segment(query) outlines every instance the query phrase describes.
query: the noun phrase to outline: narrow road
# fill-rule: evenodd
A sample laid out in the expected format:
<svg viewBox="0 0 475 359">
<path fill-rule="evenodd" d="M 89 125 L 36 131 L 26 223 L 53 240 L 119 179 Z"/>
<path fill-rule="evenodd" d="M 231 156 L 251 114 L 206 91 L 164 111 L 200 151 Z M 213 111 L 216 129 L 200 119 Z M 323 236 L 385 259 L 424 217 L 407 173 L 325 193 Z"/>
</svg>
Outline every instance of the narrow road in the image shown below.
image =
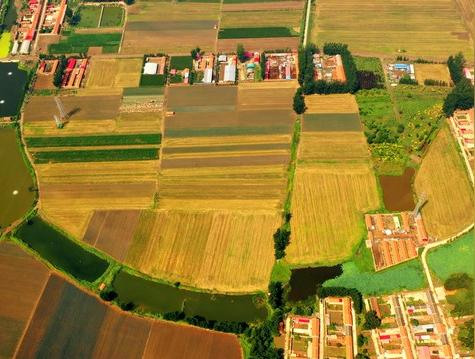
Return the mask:
<svg viewBox="0 0 475 359">
<path fill-rule="evenodd" d="M 306 18 L 305 23 L 304 35 L 303 44 L 304 48 L 307 44 L 309 27 L 309 23 L 311 10 L 311 6 L 312 0 L 307 0 Z"/>
</svg>

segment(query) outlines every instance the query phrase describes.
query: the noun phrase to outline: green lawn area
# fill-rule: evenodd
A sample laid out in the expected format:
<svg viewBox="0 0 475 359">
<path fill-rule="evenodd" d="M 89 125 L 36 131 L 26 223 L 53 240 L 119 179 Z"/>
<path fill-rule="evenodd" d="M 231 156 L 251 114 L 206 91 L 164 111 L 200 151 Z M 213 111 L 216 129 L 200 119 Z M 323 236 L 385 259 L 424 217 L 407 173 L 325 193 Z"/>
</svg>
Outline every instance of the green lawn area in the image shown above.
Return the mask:
<svg viewBox="0 0 475 359">
<path fill-rule="evenodd" d="M 382 64 L 380 59 L 376 57 L 369 57 L 353 56 L 358 71 L 371 71 L 379 75 L 382 82 L 384 82 L 384 74 Z"/>
<path fill-rule="evenodd" d="M 429 267 L 435 274 L 439 278 L 444 281 L 451 275 L 455 273 L 467 273 L 473 277 L 475 263 L 474 259 L 475 253 L 473 236 L 474 236 L 473 230 L 462 236 L 456 240 L 446 245 L 437 248 L 429 252 L 427 259 Z"/>
<path fill-rule="evenodd" d="M 0 58 L 3 58 L 8 56 L 10 49 L 10 45 L 11 35 L 9 31 L 5 32 L 0 35 Z"/>
<path fill-rule="evenodd" d="M 120 33 L 90 34 L 77 34 L 73 32 L 70 35 L 56 44 L 51 44 L 49 47 L 49 53 L 52 54 L 86 53 L 90 47 L 102 47 L 104 53 L 117 53 L 119 48 L 122 34 Z"/>
<path fill-rule="evenodd" d="M 182 70 L 186 68 L 190 68 L 191 70 L 192 64 L 192 60 L 191 56 L 172 56 L 170 62 L 170 69 Z"/>
<path fill-rule="evenodd" d="M 29 147 L 57 147 L 80 146 L 102 146 L 125 145 L 156 144 L 160 144 L 161 140 L 161 135 L 158 133 L 155 134 L 151 133 L 145 134 L 135 134 L 113 135 L 83 136 L 72 136 L 50 137 L 30 137 L 26 139 L 26 141 Z"/>
<path fill-rule="evenodd" d="M 124 17 L 124 9 L 120 6 L 105 6 L 103 12 L 102 18 L 101 20 L 100 27 L 117 27 L 122 26 Z"/>
<path fill-rule="evenodd" d="M 79 23 L 78 23 L 77 27 L 82 28 L 97 28 L 99 25 L 99 20 L 101 12 L 101 6 L 82 6 L 79 11 L 80 19 Z"/>
</svg>

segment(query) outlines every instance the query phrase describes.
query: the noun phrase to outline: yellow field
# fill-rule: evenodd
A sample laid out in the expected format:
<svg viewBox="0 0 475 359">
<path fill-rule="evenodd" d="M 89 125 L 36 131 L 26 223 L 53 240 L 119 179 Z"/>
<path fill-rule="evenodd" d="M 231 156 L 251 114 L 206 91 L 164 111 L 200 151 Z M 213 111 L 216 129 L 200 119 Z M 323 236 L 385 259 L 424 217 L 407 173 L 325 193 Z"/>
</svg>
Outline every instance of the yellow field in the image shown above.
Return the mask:
<svg viewBox="0 0 475 359">
<path fill-rule="evenodd" d="M 360 159 L 369 159 L 369 152 L 365 136 L 362 132 L 345 132 L 339 131 L 337 132 L 303 132 L 301 135 L 298 158 L 302 161 L 324 160 L 325 161 L 333 160 L 342 161 L 348 160 L 352 161 Z"/>
<path fill-rule="evenodd" d="M 358 105 L 354 96 L 350 94 L 341 94 L 321 95 L 316 94 L 312 95 L 305 96 L 305 103 L 307 107 L 306 114 L 319 113 L 359 113 Z"/>
<path fill-rule="evenodd" d="M 463 162 L 457 149 L 456 144 L 448 128 L 444 127 L 429 148 L 415 179 L 415 190 L 418 195 L 426 193 L 428 201 L 422 209 L 422 215 L 429 235 L 442 239 L 455 234 L 473 222 L 475 213 L 473 205 L 473 189 L 469 181 Z"/>
<path fill-rule="evenodd" d="M 227 292 L 234 292 L 266 290 L 274 261 L 272 235 L 280 225 L 282 218 L 275 212 L 245 213 L 225 211 L 167 211 L 159 210 L 142 216 L 140 229 L 135 236 L 126 260 L 126 263 L 150 275 L 196 287 Z"/>
<path fill-rule="evenodd" d="M 286 260 L 293 265 L 299 265 L 321 263 L 336 263 L 348 258 L 365 233 L 363 218 L 365 212 L 379 208 L 380 204 L 375 176 L 368 163 L 347 163 L 343 164 L 329 163 L 321 163 L 307 166 L 301 164 L 297 166 L 295 181 L 292 199 L 292 238 L 287 251 Z"/>
<path fill-rule="evenodd" d="M 423 85 L 425 80 L 428 79 L 446 82 L 448 84 L 452 83 L 451 82 L 450 74 L 448 68 L 445 64 L 414 64 L 415 70 L 416 79 L 420 85 Z"/>
<path fill-rule="evenodd" d="M 93 58 L 90 67 L 86 87 L 92 89 L 122 87 L 139 87 L 143 58 L 125 58 L 113 59 Z"/>
<path fill-rule="evenodd" d="M 377 56 L 381 55 L 395 56 L 400 55 L 403 50 L 403 56 L 430 58 L 445 61 L 449 55 L 462 51 L 467 59 L 473 60 L 473 44 L 453 0 L 387 0 L 380 2 L 369 0 L 323 0 L 316 3 L 316 16 L 312 33 L 311 40 L 321 46 L 326 42 L 339 42 L 348 44 L 351 51 L 356 54 Z"/>
</svg>

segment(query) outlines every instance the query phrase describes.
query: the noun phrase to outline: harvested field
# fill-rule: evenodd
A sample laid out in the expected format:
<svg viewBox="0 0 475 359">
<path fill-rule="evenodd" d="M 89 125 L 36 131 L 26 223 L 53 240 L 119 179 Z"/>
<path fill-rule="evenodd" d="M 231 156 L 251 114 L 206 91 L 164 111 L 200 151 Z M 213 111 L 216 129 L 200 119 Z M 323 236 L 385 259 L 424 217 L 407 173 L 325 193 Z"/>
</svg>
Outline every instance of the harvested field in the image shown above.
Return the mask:
<svg viewBox="0 0 475 359">
<path fill-rule="evenodd" d="M 428 201 L 422 209 L 423 220 L 429 235 L 440 240 L 455 234 L 472 223 L 475 214 L 473 206 L 473 188 L 469 181 L 464 164 L 456 146 L 455 140 L 446 125 L 439 133 L 429 148 L 416 175 L 414 186 L 417 194 L 426 193 Z"/>
<path fill-rule="evenodd" d="M 218 108 L 216 111 L 225 106 L 234 110 L 237 97 L 237 87 L 233 86 L 222 87 L 208 86 L 203 86 L 198 89 L 195 87 L 178 87 L 170 88 L 167 99 L 168 105 L 168 110 L 179 112 L 211 112 L 206 110 L 209 108 Z M 169 122 L 173 122 L 174 118 L 170 118 Z"/>
<path fill-rule="evenodd" d="M 450 74 L 447 65 L 443 64 L 414 64 L 415 70 L 416 79 L 420 85 L 423 85 L 425 80 L 429 79 L 431 80 L 442 81 L 450 85 L 451 81 Z"/>
<path fill-rule="evenodd" d="M 321 95 L 316 94 L 305 96 L 305 103 L 307 107 L 306 114 L 320 114 L 324 113 L 328 114 L 337 113 L 343 114 L 350 113 L 354 114 L 359 112 L 358 105 L 354 96 L 350 94 L 341 94 Z"/>
<path fill-rule="evenodd" d="M 249 110 L 266 109 L 270 108 L 275 109 L 289 109 L 292 105 L 292 100 L 297 87 L 297 82 L 287 81 L 289 82 L 267 82 L 247 84 L 243 83 L 238 86 L 238 92 L 237 105 L 239 110 Z M 269 96 L 270 91 L 272 91 L 272 96 Z"/>
<path fill-rule="evenodd" d="M 380 206 L 375 175 L 368 163 L 346 163 L 342 164 L 328 163 L 297 166 L 295 182 L 292 200 L 292 236 L 286 258 L 289 263 L 297 265 L 308 264 L 338 263 L 350 256 L 355 246 L 359 243 L 365 232 L 363 220 L 363 214 L 368 211 L 376 209 Z"/>
<path fill-rule="evenodd" d="M 305 114 L 303 122 L 303 132 L 311 131 L 322 132 L 359 132 L 363 129 L 359 118 L 358 113 L 321 113 L 319 114 Z"/>
<path fill-rule="evenodd" d="M 117 116 L 121 101 L 121 97 L 117 95 L 107 95 L 105 96 L 65 96 L 61 97 L 66 113 L 70 115 L 68 121 L 85 120 L 113 119 Z M 24 119 L 26 123 L 34 121 L 49 121 L 54 126 L 53 114 L 57 113 L 57 109 L 53 96 L 36 96 L 29 99 L 25 107 Z M 96 106 L 99 102 L 102 106 Z M 68 127 L 69 123 L 64 126 Z"/>
<path fill-rule="evenodd" d="M 89 70 L 86 87 L 89 88 L 108 88 L 117 87 L 121 88 L 126 87 L 139 87 L 143 58 L 128 58 L 112 59 L 94 58 L 93 56 Z"/>
<path fill-rule="evenodd" d="M 368 55 L 385 55 L 398 56 L 400 50 L 404 50 L 404 56 L 430 58 L 445 61 L 449 55 L 462 51 L 468 59 L 473 60 L 473 45 L 470 41 L 468 33 L 456 8 L 455 2 L 448 0 L 424 0 L 416 2 L 409 0 L 402 1 L 390 0 L 380 4 L 376 4 L 372 1 L 348 0 L 343 1 L 335 0 L 326 0 L 317 2 L 313 33 L 313 41 L 321 45 L 326 42 L 340 42 L 348 44 L 351 51 L 357 54 Z"/>
<path fill-rule="evenodd" d="M 2 241 L 0 244 L 0 270 L 2 274 L 0 282 L 0 290 L 1 294 L 0 299 L 0 324 L 0 358 L 12 358 L 16 347 L 26 326 L 37 301 L 40 297 L 49 275 L 49 270 L 32 256 L 29 255 L 17 246 L 12 243 Z"/>
<path fill-rule="evenodd" d="M 219 38 L 217 45 L 217 51 L 227 53 L 236 51 L 237 44 L 242 44 L 245 49 L 251 49 L 254 51 L 261 51 L 283 49 L 297 49 L 299 45 L 299 37 L 263 37 L 261 38 L 239 38 L 225 39 Z"/>
<path fill-rule="evenodd" d="M 301 134 L 299 149 L 299 160 L 304 161 L 352 161 L 369 159 L 370 155 L 364 134 L 361 132 L 305 132 Z"/>
</svg>

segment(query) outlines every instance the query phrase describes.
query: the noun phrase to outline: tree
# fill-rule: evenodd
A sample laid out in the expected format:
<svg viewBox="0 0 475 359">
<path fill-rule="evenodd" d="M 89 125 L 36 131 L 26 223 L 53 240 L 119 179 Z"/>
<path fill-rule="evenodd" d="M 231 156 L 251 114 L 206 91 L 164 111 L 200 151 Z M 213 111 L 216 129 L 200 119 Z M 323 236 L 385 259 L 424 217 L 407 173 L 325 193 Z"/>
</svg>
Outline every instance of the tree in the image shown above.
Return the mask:
<svg viewBox="0 0 475 359">
<path fill-rule="evenodd" d="M 238 45 L 237 43 L 237 47 L 236 51 L 239 61 L 243 63 L 244 62 L 248 59 L 247 58 L 245 50 L 242 44 L 240 42 Z"/>
<path fill-rule="evenodd" d="M 272 332 L 275 336 L 279 334 L 279 327 L 280 323 L 284 320 L 284 313 L 282 309 L 280 308 L 276 308 L 278 309 L 275 309 L 269 321 L 270 327 L 271 325 Z"/>
<path fill-rule="evenodd" d="M 459 109 L 464 110 L 472 108 L 474 105 L 474 87 L 468 79 L 464 78 L 459 81 L 451 92 L 447 96 L 444 102 L 443 109 L 446 116 L 452 116 L 455 110 Z"/>
<path fill-rule="evenodd" d="M 460 52 L 454 56 L 449 56 L 447 63 L 452 81 L 456 84 L 463 78 L 464 78 L 463 70 L 465 65 L 465 60 L 463 54 Z"/>
<path fill-rule="evenodd" d="M 288 245 L 290 241 L 290 230 L 286 228 L 288 226 L 283 226 L 276 231 L 273 236 L 274 240 L 274 244 L 275 256 L 276 259 L 280 259 L 284 257 L 285 255 L 285 250 Z"/>
<path fill-rule="evenodd" d="M 363 326 L 367 330 L 379 328 L 381 325 L 381 320 L 377 315 L 376 311 L 372 310 L 365 313 L 365 322 Z"/>
<path fill-rule="evenodd" d="M 118 295 L 115 291 L 111 290 L 105 290 L 107 291 L 103 291 L 100 293 L 100 297 L 104 300 L 107 301 L 111 301 L 115 299 Z"/>
<path fill-rule="evenodd" d="M 464 288 L 470 288 L 473 284 L 473 279 L 466 273 L 455 273 L 451 275 L 445 280 L 444 285 L 445 289 L 450 290 L 454 290 Z"/>
<path fill-rule="evenodd" d="M 81 19 L 81 15 L 79 11 L 77 11 L 70 17 L 69 24 L 73 26 L 74 26 L 78 25 Z"/>
<path fill-rule="evenodd" d="M 367 344 L 368 343 L 368 339 L 365 335 L 361 334 L 359 334 L 357 338 L 357 343 L 358 347 L 361 347 Z"/>
<path fill-rule="evenodd" d="M 251 345 L 250 354 L 250 359 L 275 359 L 279 358 L 279 353 L 274 349 L 274 345 L 272 331 L 268 322 L 265 322 L 253 328 L 248 332 L 249 341 Z"/>
<path fill-rule="evenodd" d="M 201 49 L 198 47 L 197 47 L 191 50 L 191 57 L 195 60 L 197 60 L 201 54 Z"/>
<path fill-rule="evenodd" d="M 54 86 L 57 86 L 55 87 L 60 88 L 62 83 L 63 75 L 63 73 L 66 67 L 67 63 L 66 57 L 63 55 L 61 55 L 61 57 L 59 59 L 58 65 L 54 75 L 53 82 Z"/>
<path fill-rule="evenodd" d="M 301 114 L 305 112 L 306 108 L 305 101 L 303 94 L 302 88 L 298 88 L 294 96 L 293 103 L 293 108 L 294 110 L 297 114 Z"/>
<path fill-rule="evenodd" d="M 276 309 L 278 308 L 282 308 L 284 304 L 284 296 L 283 298 L 284 292 L 282 282 L 270 282 L 268 289 L 269 291 L 269 302 L 272 308 Z"/>
<path fill-rule="evenodd" d="M 458 334 L 458 339 L 466 349 L 472 350 L 474 346 L 474 319 L 470 319 L 472 320 L 467 321 L 462 325 Z"/>
</svg>

